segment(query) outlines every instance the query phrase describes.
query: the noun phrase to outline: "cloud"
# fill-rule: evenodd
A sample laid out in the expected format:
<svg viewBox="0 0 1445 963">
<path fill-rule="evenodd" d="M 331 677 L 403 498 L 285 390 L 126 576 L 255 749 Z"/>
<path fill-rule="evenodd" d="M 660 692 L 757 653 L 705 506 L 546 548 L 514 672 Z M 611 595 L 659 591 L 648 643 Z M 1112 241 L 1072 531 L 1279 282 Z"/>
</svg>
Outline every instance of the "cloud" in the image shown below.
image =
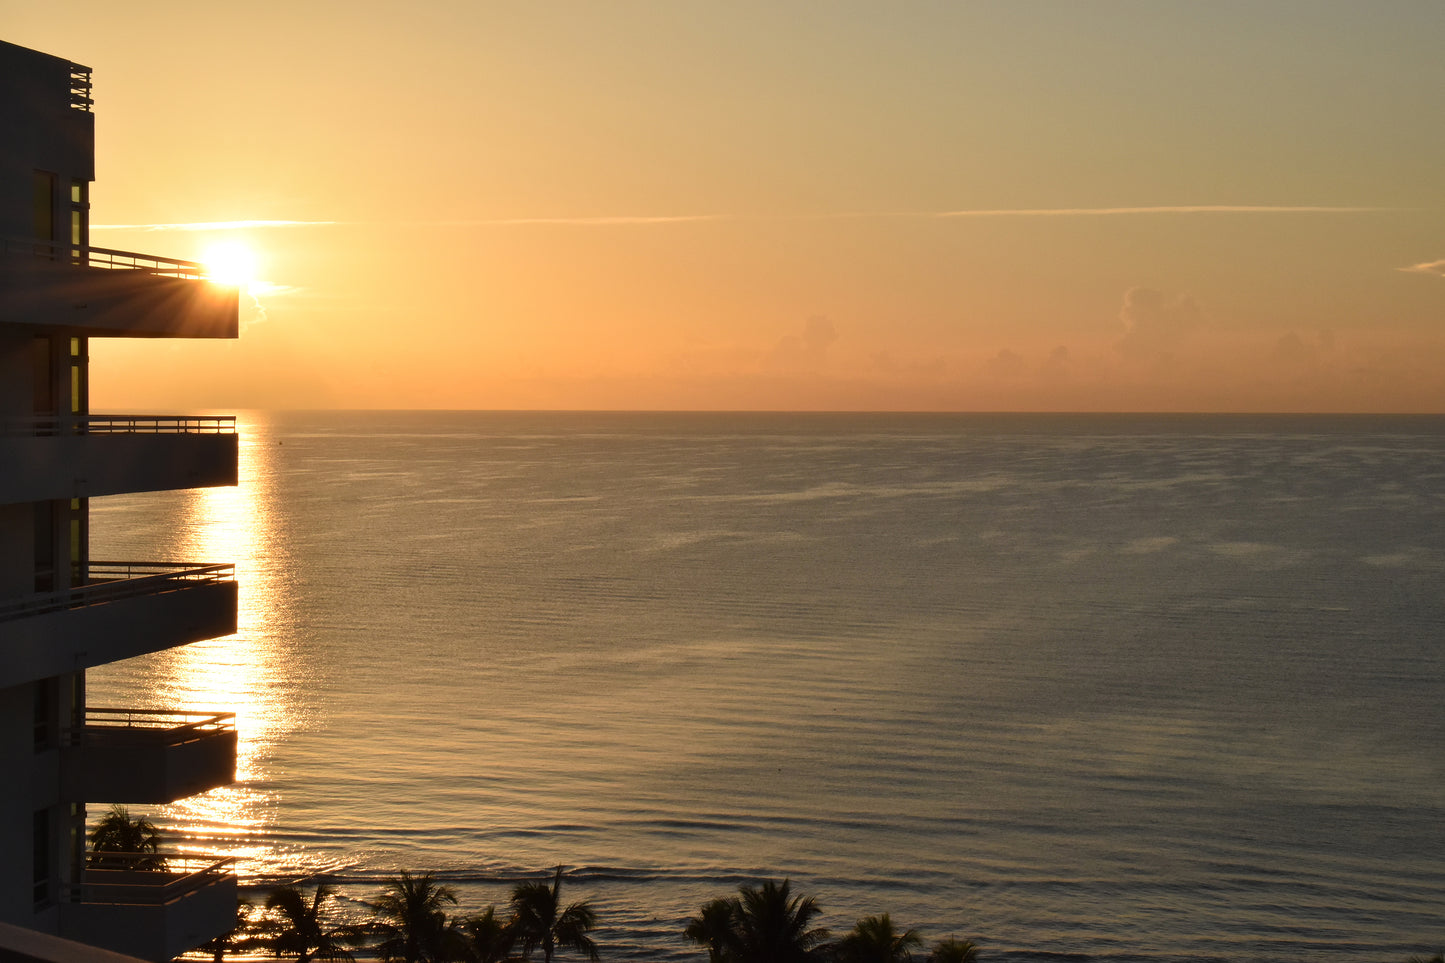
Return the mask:
<svg viewBox="0 0 1445 963">
<path fill-rule="evenodd" d="M 526 217 L 430 222 L 418 226 L 504 226 L 545 225 L 607 226 L 620 225 L 642 225 L 737 220 L 744 219 L 728 215 L 699 214 L 695 215 L 632 215 L 565 217 Z"/>
<path fill-rule="evenodd" d="M 202 232 L 207 231 L 225 231 L 258 228 L 332 226 L 343 222 L 333 221 L 272 220 L 236 220 L 232 221 L 170 223 L 135 224 L 93 224 L 89 226 L 90 231 L 122 230 Z"/>
<path fill-rule="evenodd" d="M 1313 213 L 1372 213 L 1396 210 L 1392 208 L 1360 206 L 1285 206 L 1260 205 L 1167 205 L 1155 206 L 1086 208 L 996 209 L 972 209 L 938 212 L 929 216 L 945 218 L 984 217 L 1076 217 L 1157 214 L 1268 214 Z"/>
<path fill-rule="evenodd" d="M 1140 360 L 1165 360 L 1197 328 L 1203 324 L 1203 314 L 1192 298 L 1184 295 L 1171 299 L 1161 292 L 1152 288 L 1136 287 L 1126 292 L 1120 316 L 1125 328 L 1124 336 L 1117 344 L 1118 350 L 1127 357 Z"/>
<path fill-rule="evenodd" d="M 1015 379 L 1025 375 L 1025 364 L 1023 356 L 1013 350 L 1005 348 L 1001 350 L 994 356 L 986 361 L 984 365 L 984 371 L 990 376 L 1001 379 Z"/>
<path fill-rule="evenodd" d="M 948 375 L 948 362 L 939 356 L 928 360 L 915 360 L 900 364 L 887 350 L 869 354 L 869 360 L 872 372 L 890 379 L 923 380 L 939 381 Z"/>
<path fill-rule="evenodd" d="M 845 211 L 790 214 L 714 214 L 523 217 L 428 222 L 428 226 L 597 225 L 642 225 L 699 222 L 865 220 L 1072 217 L 1189 214 L 1331 214 L 1387 212 L 1397 209 L 1384 207 L 1304 205 L 1297 206 L 1269 205 L 1162 205 L 1157 206 L 1070 208 L 958 209 L 934 211 Z"/>
<path fill-rule="evenodd" d="M 1062 380 L 1068 376 L 1070 358 L 1070 354 L 1066 346 L 1060 345 L 1051 350 L 1040 372 L 1041 376 L 1050 380 Z"/>
<path fill-rule="evenodd" d="M 814 221 L 856 219 L 898 220 L 909 219 L 1084 217 L 1177 214 L 1341 214 L 1386 212 L 1400 209 L 1368 206 L 1280 205 L 1163 205 L 1126 207 L 968 209 L 933 211 L 849 211 L 793 214 L 690 214 L 571 216 L 545 216 L 413 221 L 261 220 L 135 224 L 92 224 L 90 230 L 187 231 L 222 231 L 258 228 L 314 227 L 345 225 L 385 225 L 405 227 L 582 226 L 664 225 L 682 223 L 771 221 Z M 1433 265 L 1422 265 L 1402 270 L 1430 269 Z"/>
<path fill-rule="evenodd" d="M 1445 277 L 1445 259 L 1420 263 L 1414 265 L 1397 269 L 1402 272 L 1426 274 L 1439 277 Z"/>
<path fill-rule="evenodd" d="M 834 325 L 830 319 L 819 315 L 808 318 L 801 335 L 788 335 L 779 340 L 772 352 L 770 360 L 774 366 L 790 369 L 816 369 L 824 363 L 828 348 L 839 338 Z"/>
</svg>

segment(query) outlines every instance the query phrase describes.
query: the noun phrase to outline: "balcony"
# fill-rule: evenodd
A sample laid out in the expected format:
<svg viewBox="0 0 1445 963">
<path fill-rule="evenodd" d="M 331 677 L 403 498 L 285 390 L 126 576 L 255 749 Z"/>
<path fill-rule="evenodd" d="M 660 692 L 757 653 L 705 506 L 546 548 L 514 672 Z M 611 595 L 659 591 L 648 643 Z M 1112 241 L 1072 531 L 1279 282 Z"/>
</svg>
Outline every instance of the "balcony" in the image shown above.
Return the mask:
<svg viewBox="0 0 1445 963">
<path fill-rule="evenodd" d="M 234 928 L 236 923 L 237 889 L 233 858 L 165 854 L 166 870 L 139 869 L 153 854 L 105 854 L 105 864 L 86 868 L 82 884 L 69 887 L 59 910 L 61 937 L 150 960 L 166 961 Z"/>
<path fill-rule="evenodd" d="M 238 438 L 233 416 L 90 415 L 86 416 L 10 418 L 0 419 L 0 463 L 8 467 L 0 478 L 0 504 L 238 484 Z"/>
<path fill-rule="evenodd" d="M 15 238 L 0 238 L 0 317 L 13 324 L 63 328 L 86 336 L 220 338 L 236 338 L 239 324 L 239 288 L 208 282 L 202 266 L 193 262 L 117 250 Z"/>
<path fill-rule="evenodd" d="M 235 781 L 238 738 L 232 713 L 199 713 L 101 708 L 86 708 L 83 725 L 67 730 L 60 754 L 61 797 L 70 801 L 163 804 L 229 784 Z"/>
<path fill-rule="evenodd" d="M 92 562 L 86 584 L 55 592 L 37 593 L 0 601 L 0 689 L 210 638 L 233 634 L 237 628 L 237 586 L 232 565 L 147 562 Z"/>
</svg>

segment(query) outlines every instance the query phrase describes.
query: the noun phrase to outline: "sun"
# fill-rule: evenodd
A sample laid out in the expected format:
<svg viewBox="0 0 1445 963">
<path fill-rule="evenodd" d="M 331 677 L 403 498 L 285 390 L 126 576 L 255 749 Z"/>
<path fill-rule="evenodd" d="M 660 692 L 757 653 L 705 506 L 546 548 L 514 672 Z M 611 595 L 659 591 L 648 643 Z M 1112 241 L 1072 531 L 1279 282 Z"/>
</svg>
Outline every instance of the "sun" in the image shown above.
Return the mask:
<svg viewBox="0 0 1445 963">
<path fill-rule="evenodd" d="M 258 262 L 255 252 L 246 244 L 236 241 L 223 241 L 215 244 L 206 249 L 202 259 L 208 278 L 215 283 L 246 288 L 255 280 Z"/>
</svg>

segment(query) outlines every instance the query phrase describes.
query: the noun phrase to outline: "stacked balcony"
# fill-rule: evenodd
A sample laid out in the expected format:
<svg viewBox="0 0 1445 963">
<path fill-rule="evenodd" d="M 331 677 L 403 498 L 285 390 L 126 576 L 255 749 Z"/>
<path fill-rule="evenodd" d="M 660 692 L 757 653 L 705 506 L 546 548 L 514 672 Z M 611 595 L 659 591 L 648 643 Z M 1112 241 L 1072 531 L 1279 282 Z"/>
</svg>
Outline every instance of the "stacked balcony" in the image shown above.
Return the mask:
<svg viewBox="0 0 1445 963">
<path fill-rule="evenodd" d="M 237 885 L 233 858 L 159 853 L 165 868 L 154 868 L 159 854 L 106 854 L 87 867 L 83 883 L 71 887 L 59 907 L 59 928 L 61 937 L 150 960 L 169 960 L 236 926 Z"/>
<path fill-rule="evenodd" d="M 80 884 L 66 887 L 59 909 L 59 932 L 63 937 L 149 960 L 168 960 L 235 926 L 237 883 L 232 858 L 173 853 L 115 853 L 91 854 Z M 59 755 L 61 794 L 69 800 L 131 803 L 166 803 L 234 782 L 237 753 L 237 735 L 232 714 L 100 708 L 87 708 L 82 724 L 65 731 Z"/>
<path fill-rule="evenodd" d="M 78 498 L 151 491 L 231 485 L 237 484 L 238 445 L 234 417 L 190 416 L 94 415 L 63 417 L 15 417 L 0 419 L 0 463 L 8 467 L 0 478 L 0 505 L 61 497 Z"/>
<path fill-rule="evenodd" d="M 233 714 L 89 707 L 82 724 L 67 731 L 60 752 L 61 790 L 63 798 L 91 802 L 162 804 L 231 784 L 235 780 L 238 743 Z"/>
<path fill-rule="evenodd" d="M 79 854 L 85 803 L 161 804 L 226 785 L 236 777 L 237 734 L 231 714 L 79 706 L 85 669 L 232 633 L 237 629 L 237 587 L 232 565 L 203 563 L 95 561 L 89 557 L 88 499 L 121 494 L 237 485 L 238 443 L 233 418 L 89 414 L 87 338 L 235 338 L 239 332 L 239 288 L 210 282 L 201 264 L 89 245 L 89 185 L 94 179 L 94 123 L 90 68 L 0 40 L 0 202 L 0 563 L 0 680 L 9 728 L 0 743 L 6 777 L 15 782 L 13 817 L 30 810 L 36 819 L 13 819 L 0 840 L 0 916 L 46 932 L 18 936 L 0 924 L 0 959 L 100 959 L 81 943 L 151 960 L 169 960 L 234 927 L 237 883 L 231 859 L 170 854 L 158 866 L 155 854 Z"/>
<path fill-rule="evenodd" d="M 233 634 L 237 631 L 238 594 L 233 565 L 144 562 L 91 562 L 86 583 L 56 592 L 38 593 L 0 602 L 0 637 L 4 657 L 0 661 L 0 689 L 203 640 Z"/>
<path fill-rule="evenodd" d="M 44 327 L 63 326 L 85 336 L 217 338 L 236 338 L 239 324 L 239 288 L 205 283 L 204 267 L 194 262 L 95 247 L 76 247 L 55 242 L 0 237 L 0 315 L 8 323 Z"/>
</svg>

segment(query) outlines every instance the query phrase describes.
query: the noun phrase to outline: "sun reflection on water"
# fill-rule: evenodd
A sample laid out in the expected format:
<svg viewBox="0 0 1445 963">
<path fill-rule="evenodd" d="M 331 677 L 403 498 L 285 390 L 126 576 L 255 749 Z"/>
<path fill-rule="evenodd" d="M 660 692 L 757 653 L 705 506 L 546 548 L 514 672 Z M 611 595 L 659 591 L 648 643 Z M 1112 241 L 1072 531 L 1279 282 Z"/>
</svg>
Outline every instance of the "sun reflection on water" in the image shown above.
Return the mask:
<svg viewBox="0 0 1445 963">
<path fill-rule="evenodd" d="M 264 871 L 268 848 L 263 841 L 264 830 L 274 821 L 274 793 L 267 788 L 269 751 L 292 723 L 284 701 L 284 659 L 280 658 L 286 601 L 279 596 L 276 547 L 279 540 L 271 493 L 275 480 L 269 425 L 257 419 L 239 416 L 239 486 L 209 488 L 131 496 L 93 503 L 93 550 L 123 552 L 129 557 L 152 552 L 162 560 L 234 564 L 239 585 L 238 632 L 233 635 L 174 648 L 91 671 L 89 703 L 138 705 L 182 711 L 234 713 L 239 738 L 236 783 L 160 807 L 149 813 L 165 828 L 169 843 L 178 849 L 240 857 L 243 877 Z"/>
</svg>

